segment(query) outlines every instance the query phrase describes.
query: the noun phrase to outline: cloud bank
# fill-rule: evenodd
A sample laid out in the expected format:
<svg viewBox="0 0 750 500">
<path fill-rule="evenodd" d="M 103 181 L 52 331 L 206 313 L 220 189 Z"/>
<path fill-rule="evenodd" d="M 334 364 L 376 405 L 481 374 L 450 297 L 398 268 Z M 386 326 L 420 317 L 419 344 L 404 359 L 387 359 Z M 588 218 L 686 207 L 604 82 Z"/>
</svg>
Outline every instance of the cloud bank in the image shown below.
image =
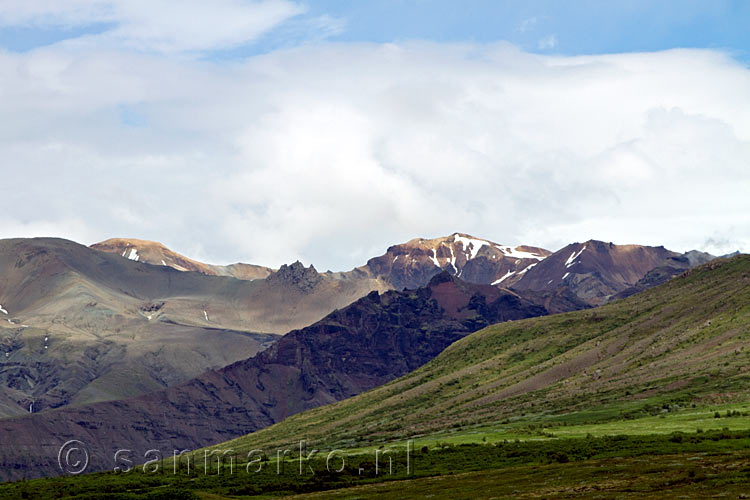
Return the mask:
<svg viewBox="0 0 750 500">
<path fill-rule="evenodd" d="M 0 237 L 55 235 L 90 243 L 117 235 L 159 240 L 178 251 L 215 263 L 242 261 L 274 266 L 299 258 L 322 269 L 349 269 L 393 243 L 463 231 L 506 244 L 532 244 L 552 249 L 591 238 L 620 243 L 662 244 L 674 250 L 700 249 L 720 253 L 750 246 L 750 70 L 718 51 L 690 50 L 580 57 L 528 54 L 509 44 L 313 44 L 235 61 L 216 62 L 164 55 L 172 51 L 221 46 L 249 37 L 297 11 L 289 2 L 262 2 L 271 13 L 256 24 L 239 21 L 225 36 L 193 37 L 182 22 L 179 33 L 133 20 L 98 36 L 119 38 L 118 44 L 63 43 L 22 54 L 0 51 L 0 165 Z M 99 10 L 86 11 L 79 19 L 102 20 L 112 12 L 112 3 L 98 2 Z M 44 19 L 31 12 L 25 22 Z"/>
</svg>

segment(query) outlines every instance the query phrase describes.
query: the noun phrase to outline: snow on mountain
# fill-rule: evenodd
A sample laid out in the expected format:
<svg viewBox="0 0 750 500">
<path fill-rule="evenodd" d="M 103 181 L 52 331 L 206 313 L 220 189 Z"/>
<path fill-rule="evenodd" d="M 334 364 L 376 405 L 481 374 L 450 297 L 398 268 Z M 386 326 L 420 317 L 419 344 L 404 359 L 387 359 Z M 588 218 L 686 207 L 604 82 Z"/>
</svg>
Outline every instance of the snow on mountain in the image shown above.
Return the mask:
<svg viewBox="0 0 750 500">
<path fill-rule="evenodd" d="M 525 246 L 510 247 L 463 233 L 454 233 L 448 236 L 431 239 L 416 238 L 405 243 L 389 247 L 386 254 L 369 260 L 367 264 L 353 271 L 384 279 L 398 289 L 424 286 L 432 277 L 443 269 L 467 282 L 482 284 L 501 284 L 509 287 L 520 278 L 524 270 L 542 261 L 550 252 L 541 248 Z"/>
</svg>

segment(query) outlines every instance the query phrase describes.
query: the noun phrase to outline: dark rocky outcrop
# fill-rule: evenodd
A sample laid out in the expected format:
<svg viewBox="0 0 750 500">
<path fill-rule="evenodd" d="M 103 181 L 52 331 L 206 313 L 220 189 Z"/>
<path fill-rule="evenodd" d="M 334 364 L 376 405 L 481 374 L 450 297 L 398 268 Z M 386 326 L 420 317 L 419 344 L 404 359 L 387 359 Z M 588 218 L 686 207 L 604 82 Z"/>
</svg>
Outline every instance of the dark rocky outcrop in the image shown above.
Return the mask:
<svg viewBox="0 0 750 500">
<path fill-rule="evenodd" d="M 319 283 L 323 280 L 323 276 L 318 273 L 312 264 L 306 268 L 301 262 L 297 261 L 289 265 L 283 264 L 278 271 L 267 277 L 266 281 L 270 283 L 280 283 L 291 285 L 302 291 L 307 292 L 313 289 Z"/>
</svg>

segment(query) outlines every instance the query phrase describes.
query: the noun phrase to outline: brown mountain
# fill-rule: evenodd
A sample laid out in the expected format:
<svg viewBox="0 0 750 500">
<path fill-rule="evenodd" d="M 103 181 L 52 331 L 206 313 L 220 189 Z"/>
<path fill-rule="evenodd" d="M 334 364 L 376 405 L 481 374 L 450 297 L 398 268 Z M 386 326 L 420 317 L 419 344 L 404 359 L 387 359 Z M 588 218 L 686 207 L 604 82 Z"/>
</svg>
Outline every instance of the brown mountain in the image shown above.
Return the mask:
<svg viewBox="0 0 750 500">
<path fill-rule="evenodd" d="M 90 246 L 94 249 L 120 255 L 131 260 L 157 265 L 169 266 L 177 270 L 199 272 L 207 275 L 222 276 L 228 276 L 246 280 L 263 279 L 269 276 L 274 270 L 266 267 L 242 263 L 238 263 L 224 266 L 207 264 L 188 258 L 173 251 L 160 243 L 151 241 L 128 238 L 113 238 Z"/>
<path fill-rule="evenodd" d="M 593 240 L 582 243 L 573 243 L 550 255 L 523 275 L 512 287 L 517 291 L 550 291 L 562 286 L 570 289 L 576 296 L 592 305 L 603 304 L 621 292 L 634 286 L 651 271 L 656 268 L 673 266 L 680 254 L 668 250 L 663 247 L 654 247 L 635 245 L 616 245 Z M 655 281 L 651 286 L 659 283 Z"/>
<path fill-rule="evenodd" d="M 541 248 L 525 246 L 510 247 L 461 233 L 455 233 L 450 236 L 432 239 L 417 238 L 405 243 L 389 247 L 384 255 L 370 259 L 366 265 L 359 267 L 348 273 L 335 273 L 335 275 L 347 278 L 362 276 L 381 278 L 397 289 L 411 289 L 423 286 L 434 276 L 442 271 L 446 271 L 470 283 L 510 286 L 514 283 L 532 266 L 544 259 L 550 252 Z"/>
<path fill-rule="evenodd" d="M 632 286 L 621 291 L 614 296 L 613 299 L 622 299 L 662 284 L 694 267 L 705 264 L 717 258 L 710 254 L 693 250 L 681 255 L 669 258 L 665 263 L 650 270 L 639 280 Z"/>
<path fill-rule="evenodd" d="M 432 277 L 444 270 L 468 282 L 482 284 L 501 284 L 507 287 L 517 282 L 530 267 L 552 253 L 542 248 L 526 246 L 509 247 L 463 233 L 455 233 L 449 236 L 431 239 L 419 238 L 389 247 L 385 254 L 371 259 L 365 265 L 348 272 L 325 272 L 328 277 L 348 281 L 364 279 L 377 279 L 396 289 L 412 289 L 425 286 Z M 181 255 L 156 242 L 135 239 L 115 238 L 92 245 L 91 248 L 119 255 L 130 260 L 171 267 L 178 270 L 198 272 L 209 275 L 230 276 L 242 279 L 264 279 L 276 271 L 265 267 L 242 263 L 223 266 L 202 263 Z"/>
<path fill-rule="evenodd" d="M 290 332 L 269 348 L 254 357 L 205 374 L 185 384 L 123 401 L 103 402 L 75 408 L 69 407 L 0 421 L 0 432 L 4 437 L 4 445 L 0 450 L 0 471 L 5 471 L 6 478 L 58 473 L 56 453 L 63 442 L 77 438 L 88 445 L 94 469 L 113 467 L 112 457 L 116 449 L 129 448 L 138 457 L 147 449 L 161 449 L 167 456 L 175 449 L 189 449 L 236 437 L 269 425 L 301 411 L 344 399 L 387 382 L 426 363 L 454 341 L 489 324 L 543 315 L 548 310 L 515 292 L 494 286 L 468 284 L 444 272 L 431 280 L 428 287 L 402 292 L 372 293 L 308 327 Z M 307 286 L 309 276 L 298 276 L 298 281 Z"/>
<path fill-rule="evenodd" d="M 275 335 L 310 324 L 374 290 L 387 289 L 387 285 L 375 279 L 340 281 L 298 264 L 283 267 L 267 279 L 251 281 L 176 270 L 169 266 L 147 264 L 59 239 L 41 238 L 0 241 L 0 416 L 12 416 L 53 407 L 134 396 L 184 382 L 210 368 L 217 368 L 253 355 L 274 341 Z"/>
</svg>

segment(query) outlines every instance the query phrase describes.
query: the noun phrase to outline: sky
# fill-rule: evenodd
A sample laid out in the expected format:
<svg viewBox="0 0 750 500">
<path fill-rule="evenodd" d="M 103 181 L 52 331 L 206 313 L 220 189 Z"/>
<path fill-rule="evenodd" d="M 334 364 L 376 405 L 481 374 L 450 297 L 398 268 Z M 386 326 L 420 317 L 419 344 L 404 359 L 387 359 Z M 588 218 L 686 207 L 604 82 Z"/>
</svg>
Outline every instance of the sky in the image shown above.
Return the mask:
<svg viewBox="0 0 750 500">
<path fill-rule="evenodd" d="M 678 251 L 698 249 L 720 254 L 750 248 L 750 1 L 608 2 L 393 0 L 213 0 L 2 0 L 0 10 L 0 237 L 58 236 L 89 244 L 114 236 L 158 240 L 180 253 L 212 263 L 250 262 L 274 267 L 299 259 L 320 269 L 347 270 L 383 253 L 388 246 L 417 237 L 438 237 L 458 231 L 510 245 L 527 244 L 555 250 L 569 243 L 589 239 L 663 246 Z"/>
</svg>

